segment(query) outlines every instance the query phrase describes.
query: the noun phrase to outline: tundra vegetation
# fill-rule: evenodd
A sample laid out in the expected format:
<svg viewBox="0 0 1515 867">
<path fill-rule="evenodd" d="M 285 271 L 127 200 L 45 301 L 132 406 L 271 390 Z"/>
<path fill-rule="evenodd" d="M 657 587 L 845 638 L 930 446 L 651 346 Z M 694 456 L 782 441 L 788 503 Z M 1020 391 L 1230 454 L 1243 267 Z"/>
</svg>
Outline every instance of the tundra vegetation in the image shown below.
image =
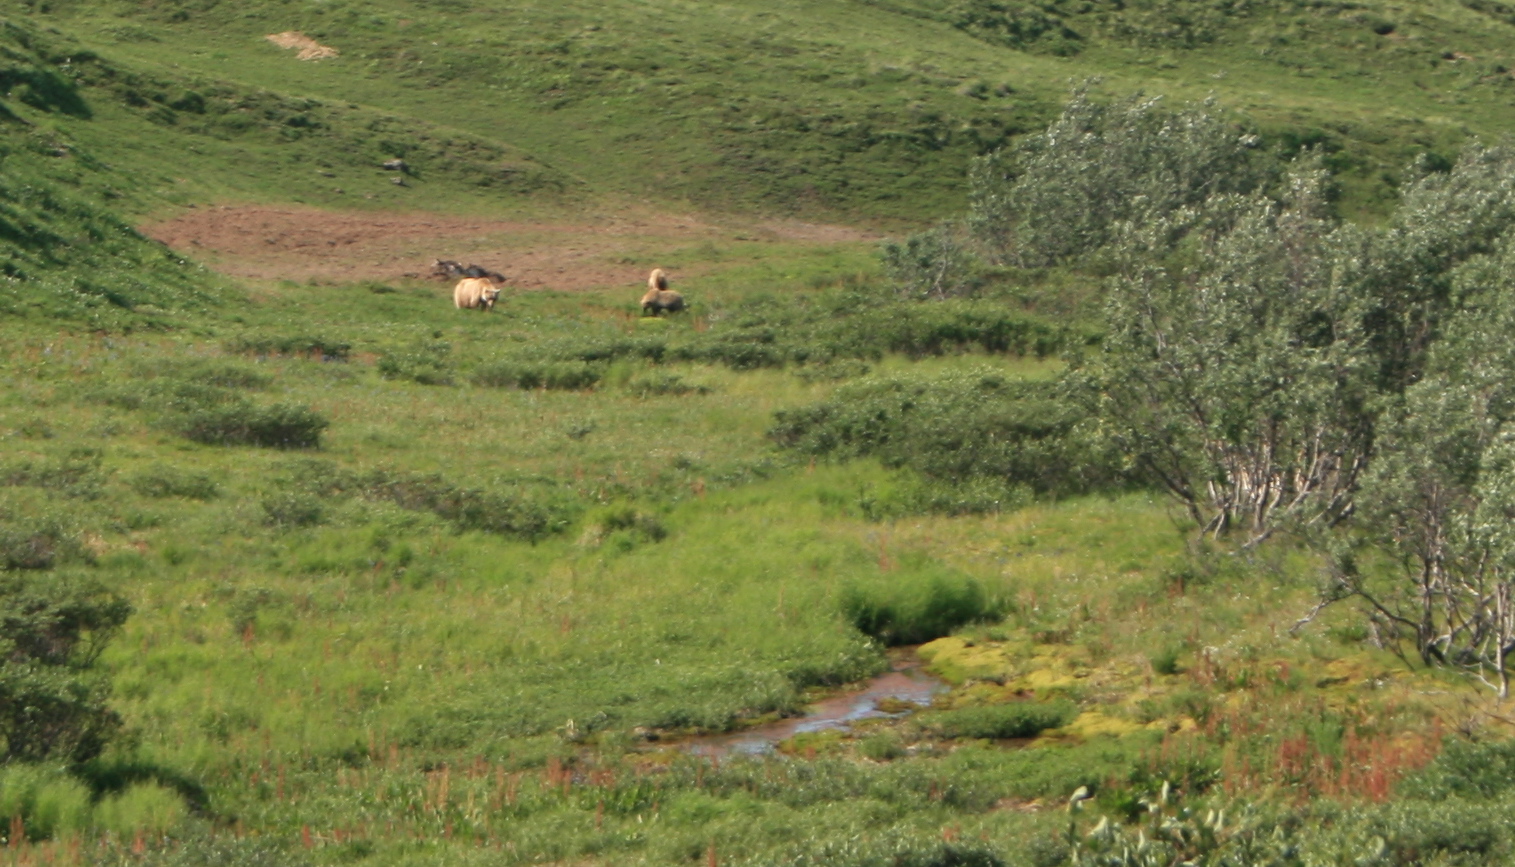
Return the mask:
<svg viewBox="0 0 1515 867">
<path fill-rule="evenodd" d="M 675 864 L 794 865 L 1482 864 L 1515 862 L 1506 659 L 1515 639 L 1510 327 L 1515 327 L 1515 152 L 1505 145 L 1515 11 L 1500 3 L 962 2 L 677 5 L 671 3 L 22 2 L 0 30 L 0 369 L 0 857 L 19 863 L 152 865 Z M 696 302 L 683 316 L 642 319 L 635 286 L 517 292 L 488 314 L 460 313 L 439 283 L 234 282 L 130 228 L 177 205 L 235 200 L 510 214 L 525 221 L 608 213 L 655 191 L 661 201 L 734 221 L 730 240 L 652 245 L 618 263 L 634 274 L 667 263 Z M 684 743 L 784 717 L 886 670 L 911 652 L 951 686 L 928 707 L 782 741 L 770 755 L 695 756 Z M 862 222 L 898 236 L 886 243 L 787 241 L 769 217 Z M 298 28 L 341 54 L 309 64 L 280 54 L 261 37 Z"/>
</svg>

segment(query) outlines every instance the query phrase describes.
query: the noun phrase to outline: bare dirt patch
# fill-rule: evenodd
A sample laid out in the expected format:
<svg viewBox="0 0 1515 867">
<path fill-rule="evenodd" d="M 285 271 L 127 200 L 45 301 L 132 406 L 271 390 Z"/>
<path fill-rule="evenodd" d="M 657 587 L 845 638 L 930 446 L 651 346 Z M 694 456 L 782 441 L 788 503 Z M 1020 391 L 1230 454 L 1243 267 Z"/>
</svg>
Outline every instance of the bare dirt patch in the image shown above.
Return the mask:
<svg viewBox="0 0 1515 867">
<path fill-rule="evenodd" d="M 609 218 L 593 223 L 533 223 L 416 213 L 336 212 L 293 206 L 235 205 L 191 208 L 171 220 L 143 227 L 142 232 L 226 275 L 250 281 L 387 282 L 427 276 L 435 259 L 459 260 L 503 272 L 511 285 L 523 289 L 544 288 L 573 291 L 644 283 L 657 254 L 694 243 L 733 240 L 828 244 L 873 240 L 876 236 L 858 229 L 793 222 L 767 222 L 734 228 L 691 217 L 658 214 L 642 218 Z"/>
<path fill-rule="evenodd" d="M 282 49 L 293 49 L 298 51 L 297 59 L 304 61 L 312 61 L 337 57 L 340 53 L 336 49 L 320 44 L 313 39 L 298 31 L 287 31 L 269 35 L 264 38 Z"/>
</svg>

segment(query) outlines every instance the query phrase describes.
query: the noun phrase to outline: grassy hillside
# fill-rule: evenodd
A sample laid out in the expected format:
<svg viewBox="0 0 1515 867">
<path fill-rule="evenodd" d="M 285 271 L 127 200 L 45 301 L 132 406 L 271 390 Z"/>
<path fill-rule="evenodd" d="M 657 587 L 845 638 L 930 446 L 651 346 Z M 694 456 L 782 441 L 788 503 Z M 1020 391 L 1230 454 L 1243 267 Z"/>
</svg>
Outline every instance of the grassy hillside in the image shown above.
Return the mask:
<svg viewBox="0 0 1515 867">
<path fill-rule="evenodd" d="M 33 7 L 29 18 L 61 27 L 88 49 L 145 81 L 123 86 L 93 63 L 84 65 L 85 99 L 118 133 L 89 140 L 99 151 L 194 197 L 291 197 L 327 204 L 436 206 L 447 199 L 515 203 L 500 191 L 580 189 L 598 197 L 650 199 L 714 209 L 915 222 L 953 212 L 960 202 L 966 161 L 1046 122 L 1073 81 L 1100 75 L 1116 94 L 1140 88 L 1185 99 L 1214 94 L 1266 131 L 1275 148 L 1322 145 L 1349 182 L 1350 210 L 1381 211 L 1402 165 L 1425 148 L 1452 154 L 1466 135 L 1497 137 L 1508 130 L 1510 15 L 1500 4 L 1455 2 L 1246 4 L 1189 0 L 1135 4 L 916 2 L 561 4 L 284 3 L 76 4 L 63 0 Z M 298 29 L 342 52 L 339 57 L 305 63 L 262 37 Z M 419 169 L 412 190 L 387 190 L 375 162 L 402 153 Z M 161 156 L 171 152 L 190 170 L 166 181 Z M 198 103 L 172 104 L 187 89 L 209 99 L 202 115 Z M 499 176 L 498 159 L 532 169 Z M 473 151 L 444 140 L 470 134 Z"/>
</svg>

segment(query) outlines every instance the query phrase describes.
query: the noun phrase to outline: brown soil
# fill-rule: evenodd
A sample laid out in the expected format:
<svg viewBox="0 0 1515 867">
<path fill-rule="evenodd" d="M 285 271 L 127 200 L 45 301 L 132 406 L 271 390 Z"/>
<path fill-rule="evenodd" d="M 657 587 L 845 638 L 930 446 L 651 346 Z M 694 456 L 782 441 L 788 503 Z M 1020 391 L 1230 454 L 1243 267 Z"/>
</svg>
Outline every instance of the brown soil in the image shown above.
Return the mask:
<svg viewBox="0 0 1515 867">
<path fill-rule="evenodd" d="M 826 244 L 870 240 L 876 236 L 853 228 L 792 222 L 765 222 L 733 228 L 688 217 L 657 215 L 642 218 L 610 219 L 590 224 L 529 223 L 418 213 L 337 212 L 290 206 L 235 205 L 190 208 L 171 220 L 143 227 L 143 233 L 230 276 L 251 281 L 341 282 L 390 281 L 428 276 L 436 258 L 473 263 L 504 273 L 513 287 L 578 290 L 645 283 L 650 264 L 653 257 L 699 242 L 766 241 Z"/>
</svg>

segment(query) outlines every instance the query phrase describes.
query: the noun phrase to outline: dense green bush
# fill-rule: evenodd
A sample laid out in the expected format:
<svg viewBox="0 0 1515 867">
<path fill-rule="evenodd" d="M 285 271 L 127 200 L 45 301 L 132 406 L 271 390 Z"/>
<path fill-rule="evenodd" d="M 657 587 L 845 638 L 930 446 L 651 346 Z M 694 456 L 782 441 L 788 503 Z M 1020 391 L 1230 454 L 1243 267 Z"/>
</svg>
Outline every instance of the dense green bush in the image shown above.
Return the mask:
<svg viewBox="0 0 1515 867">
<path fill-rule="evenodd" d="M 81 834 L 91 829 L 92 821 L 92 792 L 84 783 L 60 766 L 42 766 L 23 764 L 11 764 L 0 769 L 0 812 L 7 816 L 21 817 L 26 836 L 32 842 L 70 834 Z"/>
<path fill-rule="evenodd" d="M 8 761 L 84 761 L 97 755 L 120 726 L 120 717 L 106 705 L 110 685 L 94 665 L 105 645 L 119 631 L 132 609 L 126 601 L 91 579 L 68 575 L 0 577 L 0 738 L 4 739 L 3 756 Z"/>
<path fill-rule="evenodd" d="M 867 580 L 856 580 L 843 586 L 840 596 L 840 608 L 845 619 L 860 631 L 886 645 L 904 645 L 917 644 L 950 634 L 956 628 L 970 622 L 1001 617 L 1006 611 L 1004 601 L 991 597 L 975 579 L 923 558 L 909 557 L 898 565 L 898 572 Z"/>
<path fill-rule="evenodd" d="M 1033 737 L 1048 729 L 1058 728 L 1071 722 L 1077 715 L 1077 708 L 1072 702 L 1062 701 L 1041 703 L 1027 701 L 962 708 L 928 714 L 920 721 L 929 730 L 946 738 L 980 738 L 993 739 Z"/>
<path fill-rule="evenodd" d="M 194 441 L 212 445 L 250 445 L 286 449 L 319 447 L 322 434 L 331 422 L 308 407 L 289 404 L 256 405 L 238 402 L 190 411 L 172 417 L 167 423 L 183 436 Z"/>
<path fill-rule="evenodd" d="M 1410 797 L 1436 801 L 1451 797 L 1470 799 L 1486 799 L 1499 797 L 1515 789 L 1515 741 L 1470 742 L 1459 739 L 1448 739 L 1442 751 L 1433 762 L 1404 782 L 1400 788 L 1401 793 Z"/>
</svg>

